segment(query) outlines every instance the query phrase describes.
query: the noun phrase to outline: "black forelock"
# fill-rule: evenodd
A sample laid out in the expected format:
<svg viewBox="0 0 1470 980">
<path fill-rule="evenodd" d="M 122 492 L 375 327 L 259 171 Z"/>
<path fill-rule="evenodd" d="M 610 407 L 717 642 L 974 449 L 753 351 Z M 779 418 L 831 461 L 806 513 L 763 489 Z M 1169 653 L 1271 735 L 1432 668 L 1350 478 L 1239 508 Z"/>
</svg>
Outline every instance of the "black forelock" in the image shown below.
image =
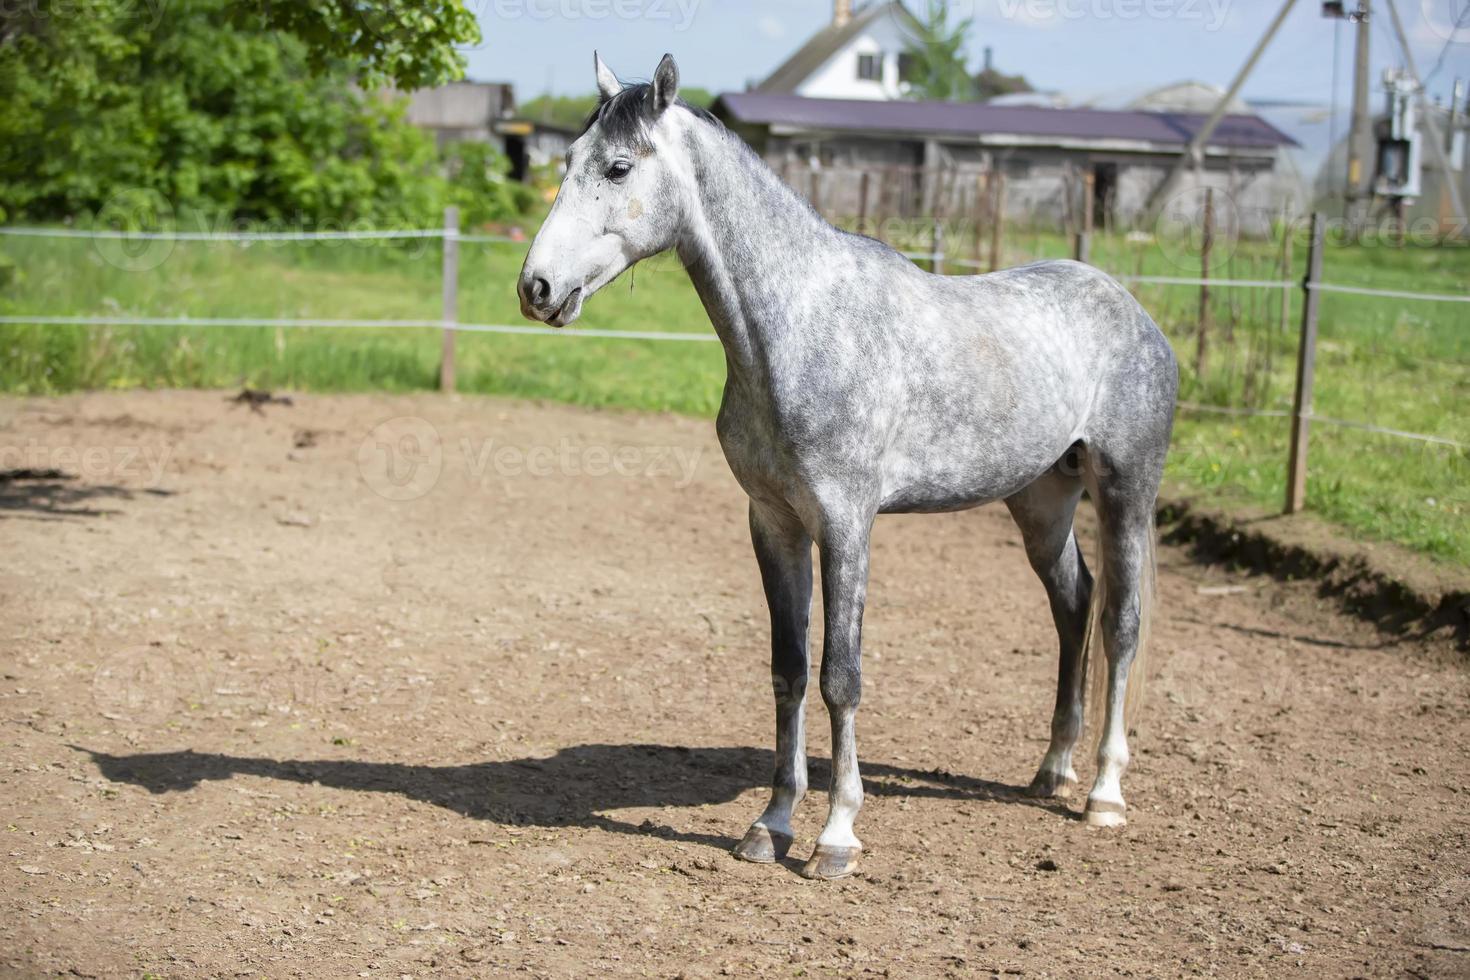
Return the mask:
<svg viewBox="0 0 1470 980">
<path fill-rule="evenodd" d="M 651 93 L 652 86 L 648 82 L 625 85 L 622 91 L 610 98 L 603 98 L 586 120 L 579 135 L 584 135 L 595 124 L 600 124 L 608 138 L 644 149 L 648 144 L 647 132 L 654 120 Z M 718 126 L 720 121 L 707 110 L 692 106 L 680 99 L 676 103 L 704 121 Z"/>
</svg>

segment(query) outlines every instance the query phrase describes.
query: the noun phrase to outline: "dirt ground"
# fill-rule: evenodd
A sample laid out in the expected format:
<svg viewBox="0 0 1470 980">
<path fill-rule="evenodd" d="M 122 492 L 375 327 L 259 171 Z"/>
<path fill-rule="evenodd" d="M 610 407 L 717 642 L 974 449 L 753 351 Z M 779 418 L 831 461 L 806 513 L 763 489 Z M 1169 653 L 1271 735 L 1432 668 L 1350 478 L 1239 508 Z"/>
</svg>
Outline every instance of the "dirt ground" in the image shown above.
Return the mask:
<svg viewBox="0 0 1470 980">
<path fill-rule="evenodd" d="M 1463 656 L 1437 641 L 1395 641 L 1339 613 L 1306 582 L 1286 585 L 1200 565 L 1166 547 L 1147 701 L 1124 786 L 1132 810 L 1125 830 L 1096 832 L 1077 820 L 1081 802 L 1037 804 L 1017 796 L 1042 755 L 1054 689 L 1055 633 L 1004 509 L 880 520 L 872 565 L 859 741 L 868 797 L 857 829 L 867 845 L 861 873 L 837 883 L 808 882 L 795 874 L 824 818 L 828 726 L 818 698 L 810 709 L 813 792 L 798 817 L 798 845 L 784 866 L 743 865 L 728 854 L 766 798 L 773 732 L 764 606 L 746 535 L 744 503 L 706 422 L 482 399 L 306 396 L 256 412 L 217 393 L 150 392 L 0 401 L 0 470 L 62 471 L 0 483 L 4 861 L 0 863 L 0 974 L 102 976 L 884 975 L 1449 977 L 1470 975 L 1470 677 Z"/>
</svg>

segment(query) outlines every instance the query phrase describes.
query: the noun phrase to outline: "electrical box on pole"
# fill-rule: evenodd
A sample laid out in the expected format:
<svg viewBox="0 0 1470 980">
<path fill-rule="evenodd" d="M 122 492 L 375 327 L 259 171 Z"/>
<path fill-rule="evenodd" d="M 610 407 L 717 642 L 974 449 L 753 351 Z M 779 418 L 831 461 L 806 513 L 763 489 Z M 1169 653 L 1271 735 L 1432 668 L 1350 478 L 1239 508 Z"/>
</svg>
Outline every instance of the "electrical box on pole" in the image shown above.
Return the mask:
<svg viewBox="0 0 1470 980">
<path fill-rule="evenodd" d="M 1387 198 L 1418 198 L 1421 192 L 1422 144 L 1419 128 L 1416 99 L 1418 84 L 1408 72 L 1398 69 L 1388 69 L 1383 77 L 1387 101 L 1385 118 L 1377 125 L 1377 174 L 1373 189 L 1376 196 Z"/>
</svg>

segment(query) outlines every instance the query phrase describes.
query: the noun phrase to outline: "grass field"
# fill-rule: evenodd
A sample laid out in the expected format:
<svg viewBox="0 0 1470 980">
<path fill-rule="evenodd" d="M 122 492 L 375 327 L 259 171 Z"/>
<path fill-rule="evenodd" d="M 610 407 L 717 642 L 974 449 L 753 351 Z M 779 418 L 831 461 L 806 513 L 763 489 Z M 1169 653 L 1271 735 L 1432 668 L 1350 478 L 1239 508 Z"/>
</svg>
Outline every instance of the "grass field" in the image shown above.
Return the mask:
<svg viewBox="0 0 1470 980">
<path fill-rule="evenodd" d="M 440 253 L 436 243 L 174 243 L 158 255 L 125 255 L 112 243 L 43 239 L 0 240 L 0 314 L 378 319 L 438 316 Z M 0 391 L 46 393 L 109 387 L 253 387 L 328 391 L 425 389 L 436 384 L 439 338 L 434 330 L 0 326 Z M 1470 305 L 1326 295 L 1323 299 L 1316 413 L 1470 443 Z M 716 411 L 725 372 L 719 345 L 577 338 L 573 327 L 566 337 L 460 336 L 458 373 L 460 390 L 709 416 Z M 1319 424 L 1313 430 L 1309 504 L 1353 535 L 1396 541 L 1450 562 L 1470 565 L 1470 461 L 1463 450 Z M 1199 293 L 1195 286 L 1138 286 L 1137 293 L 1174 342 L 1184 369 L 1183 400 L 1199 404 L 1280 411 L 1290 408 L 1301 291 L 1292 289 L 1283 325 L 1280 290 L 1214 290 L 1207 370 L 1195 372 Z M 1283 495 L 1287 424 L 1280 418 L 1240 418 L 1181 412 L 1169 476 L 1180 488 L 1268 507 L 1278 506 Z M 709 331 L 703 311 L 676 260 L 661 256 L 594 298 L 579 326 L 618 330 Z M 1327 251 L 1325 278 L 1330 282 L 1454 294 L 1470 293 L 1470 250 L 1460 247 L 1333 246 Z M 464 322 L 520 323 L 513 287 L 523 246 L 462 245 L 460 316 Z M 1200 262 L 1186 243 L 1096 239 L 1092 261 L 1116 273 L 1197 276 Z M 1279 242 L 1244 242 L 1222 249 L 1212 277 L 1279 280 Z M 1007 241 L 1006 264 L 1068 254 L 1067 239 L 1055 234 L 1018 232 Z M 1297 244 L 1292 279 L 1302 276 L 1306 246 Z M 950 255 L 966 252 L 962 233 L 949 246 Z"/>
</svg>

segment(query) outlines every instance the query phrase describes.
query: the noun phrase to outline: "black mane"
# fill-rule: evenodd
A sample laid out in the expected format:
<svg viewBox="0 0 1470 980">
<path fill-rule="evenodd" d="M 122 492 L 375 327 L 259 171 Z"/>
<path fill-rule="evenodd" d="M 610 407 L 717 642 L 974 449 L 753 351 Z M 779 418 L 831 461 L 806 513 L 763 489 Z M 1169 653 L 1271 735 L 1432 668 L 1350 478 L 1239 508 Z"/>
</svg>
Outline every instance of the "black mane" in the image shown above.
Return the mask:
<svg viewBox="0 0 1470 980">
<path fill-rule="evenodd" d="M 610 98 L 604 97 L 586 120 L 579 135 L 583 135 L 596 123 L 600 123 L 609 137 L 616 141 L 642 147 L 647 145 L 647 130 L 653 121 L 651 92 L 652 86 L 648 82 L 625 85 L 621 92 Z M 717 127 L 723 125 L 708 110 L 691 105 L 679 98 L 677 104 L 694 114 L 698 118 Z"/>
</svg>

